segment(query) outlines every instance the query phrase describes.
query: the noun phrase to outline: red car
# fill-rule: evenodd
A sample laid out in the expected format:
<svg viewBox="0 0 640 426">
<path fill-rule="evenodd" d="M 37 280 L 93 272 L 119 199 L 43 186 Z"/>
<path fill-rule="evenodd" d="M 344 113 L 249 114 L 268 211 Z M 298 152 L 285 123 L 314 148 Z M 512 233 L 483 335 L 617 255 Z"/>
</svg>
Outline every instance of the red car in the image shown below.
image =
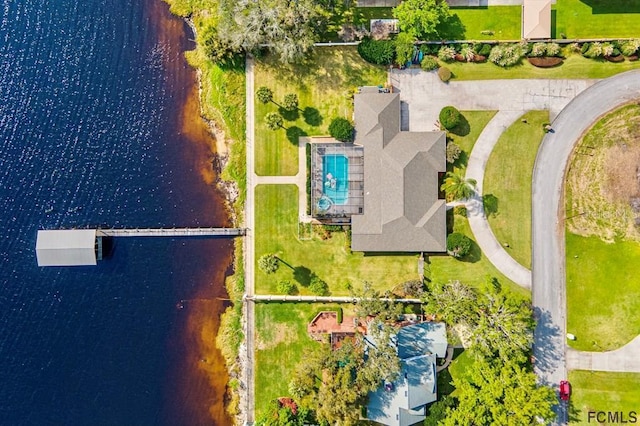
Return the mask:
<svg viewBox="0 0 640 426">
<path fill-rule="evenodd" d="M 560 382 L 560 388 L 559 392 L 560 398 L 563 401 L 568 401 L 570 397 L 571 392 L 571 388 L 569 382 L 565 380 L 564 380 Z"/>
</svg>

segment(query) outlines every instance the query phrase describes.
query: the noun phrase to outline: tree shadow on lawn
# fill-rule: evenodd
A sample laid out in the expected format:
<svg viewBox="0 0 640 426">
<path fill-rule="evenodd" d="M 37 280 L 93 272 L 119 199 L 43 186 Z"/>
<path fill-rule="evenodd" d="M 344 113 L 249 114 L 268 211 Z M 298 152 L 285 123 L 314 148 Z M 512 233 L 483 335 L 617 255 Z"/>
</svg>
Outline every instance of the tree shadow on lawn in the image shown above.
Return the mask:
<svg viewBox="0 0 640 426">
<path fill-rule="evenodd" d="M 299 142 L 299 138 L 303 136 L 307 136 L 306 132 L 300 128 L 296 126 L 293 126 L 286 129 L 286 136 L 290 143 L 297 146 Z"/>
<path fill-rule="evenodd" d="M 317 127 L 321 125 L 323 121 L 323 118 L 318 109 L 310 107 L 305 107 L 302 114 L 306 123 L 311 126 Z"/>
<path fill-rule="evenodd" d="M 460 261 L 471 263 L 475 263 L 481 260 L 482 256 L 482 252 L 479 246 L 475 241 L 471 239 L 471 246 L 469 252 L 463 257 L 456 259 Z"/>
<path fill-rule="evenodd" d="M 308 268 L 304 266 L 298 266 L 293 268 L 293 272 L 294 280 L 304 287 L 308 287 L 310 285 L 312 276 L 312 271 Z"/>
<path fill-rule="evenodd" d="M 459 16 L 455 12 L 454 8 L 452 16 L 439 24 L 436 29 L 438 33 L 439 39 L 446 40 L 461 40 L 465 39 L 466 28 Z"/>
<path fill-rule="evenodd" d="M 287 121 L 295 121 L 299 118 L 300 114 L 299 109 L 289 110 L 281 106 L 280 106 L 278 110 L 278 111 L 283 118 Z"/>
<path fill-rule="evenodd" d="M 467 136 L 470 132 L 470 125 L 468 121 L 464 115 L 460 113 L 460 121 L 458 125 L 449 131 L 452 133 L 459 136 Z"/>
<path fill-rule="evenodd" d="M 493 216 L 493 217 L 497 216 L 498 212 L 499 200 L 495 195 L 491 194 L 486 194 L 482 196 L 484 210 L 487 217 Z"/>
</svg>

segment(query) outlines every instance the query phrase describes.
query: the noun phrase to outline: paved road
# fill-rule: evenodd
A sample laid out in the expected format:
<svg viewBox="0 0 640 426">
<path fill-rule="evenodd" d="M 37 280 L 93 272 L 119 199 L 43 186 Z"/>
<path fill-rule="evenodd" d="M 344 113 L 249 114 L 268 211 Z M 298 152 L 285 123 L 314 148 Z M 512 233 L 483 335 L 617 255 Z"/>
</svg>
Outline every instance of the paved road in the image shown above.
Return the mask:
<svg viewBox="0 0 640 426">
<path fill-rule="evenodd" d="M 466 178 L 474 178 L 477 182 L 476 193 L 467 203 L 468 214 L 467 215 L 471 229 L 482 252 L 496 268 L 515 283 L 527 289 L 531 289 L 531 272 L 512 258 L 497 240 L 492 230 L 485 214 L 482 199 L 483 182 L 486 165 L 490 155 L 500 136 L 508 127 L 522 115 L 522 111 L 499 111 L 483 130 L 475 144 L 469 158 L 466 174 Z"/>
<path fill-rule="evenodd" d="M 532 297 L 537 323 L 534 339 L 535 370 L 541 381 L 555 386 L 567 376 L 565 352 L 566 318 L 564 216 L 564 207 L 561 203 L 565 173 L 573 147 L 582 134 L 603 114 L 619 105 L 640 97 L 640 70 L 623 73 L 597 83 L 580 94 L 562 110 L 552 124 L 554 132 L 546 135 L 538 152 L 533 174 L 532 221 L 533 248 L 532 257 Z M 566 413 L 560 411 L 560 420 L 566 422 Z"/>
</svg>

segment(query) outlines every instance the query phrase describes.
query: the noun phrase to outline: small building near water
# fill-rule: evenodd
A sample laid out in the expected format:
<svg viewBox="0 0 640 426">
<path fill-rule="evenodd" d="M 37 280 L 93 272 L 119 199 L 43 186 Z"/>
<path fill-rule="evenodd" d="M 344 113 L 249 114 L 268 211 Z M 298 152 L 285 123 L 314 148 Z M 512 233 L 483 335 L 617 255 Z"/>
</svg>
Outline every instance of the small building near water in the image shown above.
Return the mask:
<svg viewBox="0 0 640 426">
<path fill-rule="evenodd" d="M 37 235 L 36 248 L 36 253 L 38 266 L 73 266 L 96 265 L 98 258 L 98 251 L 96 234 L 96 230 L 82 229 L 84 230 L 39 230 Z"/>
</svg>

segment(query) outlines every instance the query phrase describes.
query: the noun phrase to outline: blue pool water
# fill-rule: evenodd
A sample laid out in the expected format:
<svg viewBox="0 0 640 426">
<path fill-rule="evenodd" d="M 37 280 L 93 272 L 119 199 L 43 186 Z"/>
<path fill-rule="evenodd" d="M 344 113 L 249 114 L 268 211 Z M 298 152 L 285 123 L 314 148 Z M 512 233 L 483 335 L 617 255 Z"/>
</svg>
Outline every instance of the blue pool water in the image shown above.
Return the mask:
<svg viewBox="0 0 640 426">
<path fill-rule="evenodd" d="M 348 199 L 348 158 L 343 155 L 327 155 L 323 157 L 323 184 L 324 194 L 332 200 L 334 204 L 343 205 L 347 203 Z"/>
</svg>

